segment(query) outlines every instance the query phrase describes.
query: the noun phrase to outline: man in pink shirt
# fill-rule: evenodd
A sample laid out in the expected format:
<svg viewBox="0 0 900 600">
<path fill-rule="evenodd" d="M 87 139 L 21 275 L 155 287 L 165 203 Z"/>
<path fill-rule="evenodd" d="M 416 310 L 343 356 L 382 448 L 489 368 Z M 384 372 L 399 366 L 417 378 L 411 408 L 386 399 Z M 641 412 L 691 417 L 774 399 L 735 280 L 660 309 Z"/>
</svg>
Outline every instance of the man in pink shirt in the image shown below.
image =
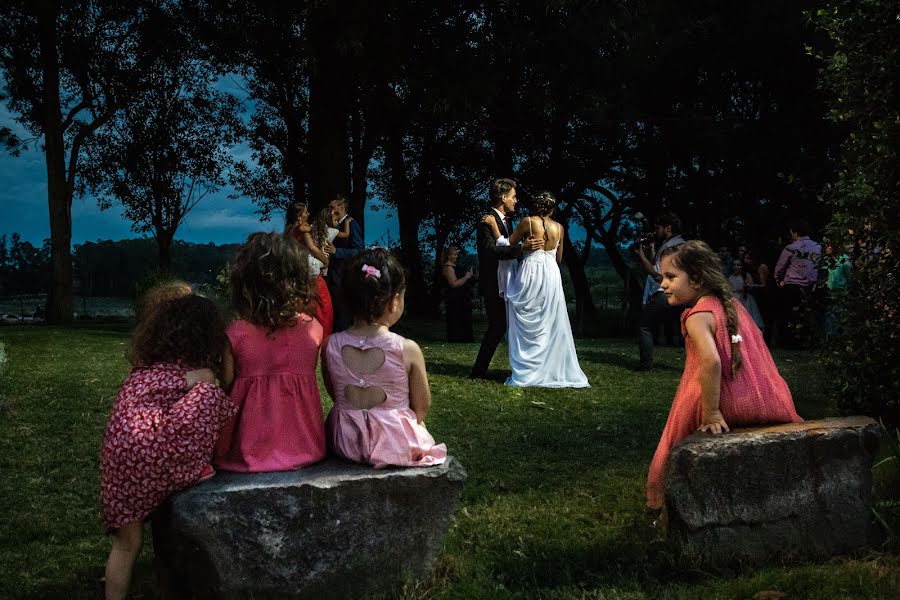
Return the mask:
<svg viewBox="0 0 900 600">
<path fill-rule="evenodd" d="M 795 219 L 790 225 L 791 243 L 784 248 L 777 262 L 774 273 L 775 281 L 780 289 L 779 314 L 777 326 L 782 345 L 792 346 L 797 343 L 796 328 L 804 309 L 803 304 L 818 280 L 818 267 L 822 250 L 820 244 L 809 238 L 809 225 L 804 219 Z"/>
</svg>

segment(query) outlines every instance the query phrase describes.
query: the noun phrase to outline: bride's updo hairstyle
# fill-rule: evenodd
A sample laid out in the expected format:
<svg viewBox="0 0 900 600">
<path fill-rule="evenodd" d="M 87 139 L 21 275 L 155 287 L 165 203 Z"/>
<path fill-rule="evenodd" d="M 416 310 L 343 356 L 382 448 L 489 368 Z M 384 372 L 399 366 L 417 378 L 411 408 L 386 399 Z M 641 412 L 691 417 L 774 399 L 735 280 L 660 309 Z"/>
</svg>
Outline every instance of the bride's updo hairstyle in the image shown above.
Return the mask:
<svg viewBox="0 0 900 600">
<path fill-rule="evenodd" d="M 531 212 L 536 216 L 543 217 L 551 215 L 555 208 L 557 203 L 556 199 L 550 191 L 543 190 L 536 193 L 533 197 L 531 203 Z"/>
<path fill-rule="evenodd" d="M 401 264 L 386 248 L 372 248 L 361 252 L 347 261 L 344 266 L 342 285 L 342 290 L 348 310 L 357 322 L 374 323 L 384 314 L 390 301 L 398 294 L 404 293 L 406 286 L 404 270 Z"/>
</svg>

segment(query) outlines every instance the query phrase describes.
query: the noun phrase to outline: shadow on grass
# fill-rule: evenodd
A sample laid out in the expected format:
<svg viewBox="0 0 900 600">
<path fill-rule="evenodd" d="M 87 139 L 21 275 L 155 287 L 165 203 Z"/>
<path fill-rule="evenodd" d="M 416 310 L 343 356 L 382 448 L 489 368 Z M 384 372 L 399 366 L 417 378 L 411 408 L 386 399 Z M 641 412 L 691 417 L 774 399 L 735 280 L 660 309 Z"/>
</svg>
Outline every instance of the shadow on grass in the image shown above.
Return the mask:
<svg viewBox="0 0 900 600">
<path fill-rule="evenodd" d="M 102 600 L 105 596 L 104 583 L 105 565 L 98 565 L 74 574 L 68 578 L 42 587 L 32 595 L 19 597 L 26 598 L 54 598 L 80 600 Z M 128 595 L 129 600 L 154 600 L 160 597 L 160 593 L 153 566 L 152 551 L 148 557 L 146 547 L 135 566 Z"/>
</svg>

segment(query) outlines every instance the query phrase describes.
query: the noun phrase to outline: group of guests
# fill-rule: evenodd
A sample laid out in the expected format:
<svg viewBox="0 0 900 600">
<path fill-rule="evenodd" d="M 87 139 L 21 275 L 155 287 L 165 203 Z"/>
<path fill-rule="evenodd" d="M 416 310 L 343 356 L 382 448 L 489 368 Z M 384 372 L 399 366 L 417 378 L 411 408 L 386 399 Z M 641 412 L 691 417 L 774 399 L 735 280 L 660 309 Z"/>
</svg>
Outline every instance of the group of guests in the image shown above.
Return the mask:
<svg viewBox="0 0 900 600">
<path fill-rule="evenodd" d="M 846 253 L 836 253 L 828 243 L 823 253 L 822 245 L 810 238 L 810 225 L 803 218 L 790 221 L 787 232 L 791 240 L 781 251 L 773 269 L 758 254 L 745 244 L 738 245 L 736 256 L 728 245 L 720 245 L 717 253 L 722 271 L 735 297 L 744 307 L 770 346 L 799 347 L 823 332 L 826 337 L 836 335 L 840 304 L 839 295 L 849 282 L 850 262 Z M 657 218 L 653 237 L 654 263 L 648 258 L 643 245 L 636 246 L 638 256 L 647 272 L 647 278 L 639 327 L 640 370 L 652 369 L 654 341 L 661 327 L 667 331 L 667 336 L 672 343 L 673 327 L 684 307 L 668 307 L 662 299 L 661 276 L 658 271 L 661 254 L 669 247 L 683 243 L 680 218 L 673 213 L 663 213 Z"/>
<path fill-rule="evenodd" d="M 213 476 L 216 469 L 244 473 L 296 470 L 323 460 L 328 454 L 374 467 L 438 465 L 446 461 L 446 446 L 436 443 L 423 424 L 432 402 L 423 355 L 417 343 L 389 331 L 403 314 L 406 277 L 400 262 L 384 248 L 340 253 L 337 240 L 354 238 L 352 223 L 343 228 L 348 237 L 338 238 L 342 206 L 310 222 L 306 207 L 294 207 L 286 233 L 253 233 L 230 264 L 229 283 L 233 319 L 226 319 L 217 304 L 178 281 L 151 289 L 143 302 L 128 354 L 133 369 L 120 388 L 107 424 L 101 451 L 101 515 L 104 528 L 113 538 L 106 569 L 106 598 L 124 598 L 141 544 L 144 522 L 169 495 Z M 320 356 L 324 382 L 334 404 L 325 420 L 316 375 Z M 337 317 L 344 310 L 350 325 L 337 332 Z M 331 286 L 322 284 L 327 267 Z"/>
<path fill-rule="evenodd" d="M 285 234 L 252 233 L 230 266 L 229 285 L 234 318 L 228 323 L 215 303 L 179 282 L 152 289 L 143 303 L 128 355 L 133 369 L 120 388 L 106 428 L 101 453 L 101 511 L 103 527 L 114 538 L 106 569 L 106 598 L 124 598 L 140 547 L 144 522 L 170 494 L 214 476 L 216 469 L 247 473 L 301 469 L 331 455 L 375 467 L 437 465 L 446 461 L 446 446 L 436 443 L 423 424 L 432 403 L 423 353 L 416 343 L 389 330 L 403 316 L 406 279 L 402 265 L 384 248 L 338 254 L 336 240 L 354 238 L 352 223 L 341 228 L 342 207 L 311 222 L 304 206 L 294 208 Z M 799 421 L 787 383 L 780 376 L 760 332 L 723 273 L 720 258 L 703 241 L 673 241 L 674 227 L 660 222 L 660 248 L 653 261 L 656 310 L 678 307 L 687 352 L 684 371 L 646 480 L 648 507 L 661 508 L 664 494 L 663 475 L 670 448 L 696 430 L 719 434 L 734 426 Z M 497 190 L 498 203 L 480 226 L 480 244 L 498 260 L 481 277 L 509 300 L 501 314 L 498 310 L 478 353 L 474 375 L 482 376 L 507 321 L 524 321 L 511 330 L 511 343 L 525 346 L 568 327 L 558 270 L 563 230 L 550 216 L 556 200 L 548 193 L 537 205 L 536 213 L 513 228 L 504 218 L 515 205 L 514 189 Z M 588 386 L 575 357 L 570 333 L 542 350 L 548 354 L 531 368 L 554 387 L 561 372 L 567 388 Z M 323 380 L 334 405 L 325 420 L 315 375 L 320 355 Z M 338 310 L 345 310 L 351 324 L 344 331 L 334 327 Z M 516 375 L 513 359 L 513 385 L 530 385 L 527 370 Z M 537 337 L 525 333 L 526 319 L 541 331 Z M 546 365 L 569 353 L 557 370 Z M 531 351 L 522 351 L 522 365 Z"/>
</svg>

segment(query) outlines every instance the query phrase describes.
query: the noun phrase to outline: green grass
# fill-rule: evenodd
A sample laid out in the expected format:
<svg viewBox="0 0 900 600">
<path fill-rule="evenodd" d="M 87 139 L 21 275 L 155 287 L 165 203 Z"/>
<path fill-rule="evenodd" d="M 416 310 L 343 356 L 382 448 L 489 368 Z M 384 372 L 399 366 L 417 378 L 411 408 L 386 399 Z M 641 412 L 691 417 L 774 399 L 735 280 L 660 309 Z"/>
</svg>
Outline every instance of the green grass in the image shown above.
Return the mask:
<svg viewBox="0 0 900 600">
<path fill-rule="evenodd" d="M 464 465 L 469 474 L 455 520 L 431 580 L 408 586 L 402 595 L 413 598 L 510 598 L 523 597 L 620 599 L 655 598 L 750 598 L 763 590 L 780 590 L 792 598 L 893 598 L 900 594 L 900 557 L 893 551 L 815 564 L 716 575 L 685 570 L 654 537 L 651 513 L 644 509 L 644 478 L 680 375 L 683 351 L 658 347 L 657 369 L 650 374 L 635 373 L 636 341 L 628 339 L 578 340 L 579 358 L 593 386 L 587 390 L 511 389 L 501 385 L 508 366 L 502 344 L 493 363 L 496 381 L 472 382 L 466 378 L 478 345 L 442 343 L 443 323 L 416 323 L 398 329 L 419 342 L 425 352 L 433 394 L 433 407 L 427 421 L 429 429 Z M 68 329 L 18 326 L 0 329 L 0 337 L 10 358 L 8 375 L 0 384 L 0 507 L 0 598 L 94 597 L 110 545 L 98 522 L 98 454 L 104 425 L 116 388 L 129 369 L 123 357 L 129 329 L 124 325 L 82 324 Z M 800 414 L 810 419 L 835 414 L 825 403 L 813 355 L 800 352 L 778 353 L 775 359 L 793 391 Z M 132 597 L 155 598 L 149 540 L 138 565 Z"/>
</svg>

